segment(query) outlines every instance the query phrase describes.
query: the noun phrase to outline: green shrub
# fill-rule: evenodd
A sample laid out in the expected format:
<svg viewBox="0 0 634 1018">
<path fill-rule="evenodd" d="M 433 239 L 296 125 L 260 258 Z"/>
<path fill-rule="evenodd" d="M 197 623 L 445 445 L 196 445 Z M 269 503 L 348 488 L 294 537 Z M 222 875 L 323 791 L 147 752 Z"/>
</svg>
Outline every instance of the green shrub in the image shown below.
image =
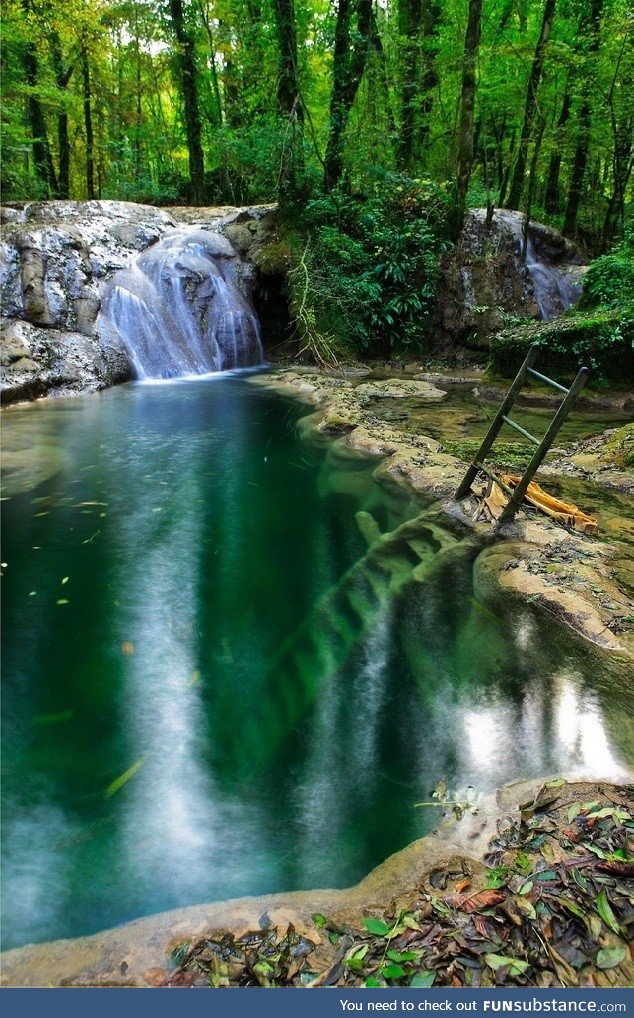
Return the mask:
<svg viewBox="0 0 634 1018">
<path fill-rule="evenodd" d="M 587 366 L 591 369 L 590 383 L 595 385 L 610 382 L 625 385 L 634 382 L 634 357 L 632 351 L 634 316 L 615 308 L 575 314 L 547 323 L 536 323 L 502 331 L 491 340 L 488 370 L 491 374 L 506 377 L 514 377 L 532 342 L 542 346 L 536 368 L 560 381 L 569 382 L 580 366 Z"/>
<path fill-rule="evenodd" d="M 286 212 L 295 266 L 290 275 L 290 305 L 299 331 L 310 349 L 320 336 L 337 355 L 391 356 L 406 351 L 419 352 L 424 349 L 429 329 L 430 314 L 436 290 L 439 256 L 445 246 L 444 224 L 451 199 L 449 188 L 426 180 L 415 180 L 392 173 L 377 173 L 367 194 L 351 196 L 341 188 L 308 202 L 303 209 Z"/>
<path fill-rule="evenodd" d="M 630 237 L 621 243 L 612 253 L 600 257 L 593 261 L 584 277 L 582 294 L 578 308 L 615 307 L 632 305 L 634 298 L 634 247 Z"/>
</svg>

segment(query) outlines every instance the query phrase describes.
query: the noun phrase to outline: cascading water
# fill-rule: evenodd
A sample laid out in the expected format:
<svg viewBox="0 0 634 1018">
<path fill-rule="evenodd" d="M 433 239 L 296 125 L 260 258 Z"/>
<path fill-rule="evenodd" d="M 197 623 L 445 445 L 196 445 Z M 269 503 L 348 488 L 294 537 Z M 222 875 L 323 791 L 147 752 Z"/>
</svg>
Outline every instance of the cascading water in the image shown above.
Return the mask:
<svg viewBox="0 0 634 1018">
<path fill-rule="evenodd" d="M 558 238 L 561 242 L 561 250 L 556 253 L 556 265 L 553 259 L 548 259 L 546 253 L 538 249 L 536 242 L 536 230 L 545 228 L 531 222 L 528 230 L 525 265 L 532 283 L 536 303 L 542 320 L 549 320 L 560 315 L 580 299 L 581 291 L 581 284 L 579 276 L 579 265 L 565 263 L 566 248 L 563 236 Z M 495 216 L 511 230 L 518 244 L 518 252 L 522 250 L 524 235 L 524 217 L 515 211 L 507 210 L 496 210 Z M 548 231 L 548 237 L 554 236 L 554 231 Z"/>
<path fill-rule="evenodd" d="M 126 351 L 137 378 L 166 378 L 201 374 L 263 363 L 263 353 L 258 320 L 240 284 L 242 265 L 228 240 L 220 234 L 196 227 L 183 227 L 174 230 L 136 259 L 132 265 L 116 273 L 103 296 L 100 327 L 102 331 L 119 339 Z"/>
</svg>

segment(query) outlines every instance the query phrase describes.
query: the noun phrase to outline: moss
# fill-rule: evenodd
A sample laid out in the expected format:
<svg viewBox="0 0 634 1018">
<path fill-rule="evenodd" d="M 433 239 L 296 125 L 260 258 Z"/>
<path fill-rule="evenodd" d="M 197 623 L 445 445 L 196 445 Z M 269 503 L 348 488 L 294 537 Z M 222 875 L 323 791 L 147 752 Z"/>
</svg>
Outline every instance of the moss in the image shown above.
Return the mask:
<svg viewBox="0 0 634 1018">
<path fill-rule="evenodd" d="M 634 312 L 632 308 L 607 308 L 603 307 L 587 312 L 577 310 L 551 322 L 541 322 L 505 329 L 492 338 L 490 348 L 489 373 L 494 376 L 511 377 L 516 373 L 531 344 L 536 342 L 543 348 L 540 352 L 538 367 L 556 379 L 569 382 L 571 377 L 583 364 L 591 368 L 591 384 L 617 383 L 621 385 L 631 384 L 634 380 L 634 359 L 632 351 Z"/>
</svg>

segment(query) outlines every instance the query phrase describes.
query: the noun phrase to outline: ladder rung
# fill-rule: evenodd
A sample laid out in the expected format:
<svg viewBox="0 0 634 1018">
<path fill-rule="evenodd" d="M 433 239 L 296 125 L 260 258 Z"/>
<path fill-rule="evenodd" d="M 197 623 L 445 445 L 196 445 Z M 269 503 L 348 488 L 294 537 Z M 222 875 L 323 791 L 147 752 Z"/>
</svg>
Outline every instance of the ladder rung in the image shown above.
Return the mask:
<svg viewBox="0 0 634 1018">
<path fill-rule="evenodd" d="M 526 369 L 529 374 L 543 382 L 567 395 L 569 393 L 569 389 L 546 376 L 529 367 Z"/>
<path fill-rule="evenodd" d="M 507 416 L 503 416 L 503 420 L 510 426 L 538 447 L 540 444 L 540 440 L 531 435 L 531 434 L 518 424 Z"/>
<path fill-rule="evenodd" d="M 481 463 L 475 463 L 474 465 L 492 481 L 498 485 L 505 493 L 509 498 L 513 498 L 513 490 L 494 473 Z"/>
</svg>

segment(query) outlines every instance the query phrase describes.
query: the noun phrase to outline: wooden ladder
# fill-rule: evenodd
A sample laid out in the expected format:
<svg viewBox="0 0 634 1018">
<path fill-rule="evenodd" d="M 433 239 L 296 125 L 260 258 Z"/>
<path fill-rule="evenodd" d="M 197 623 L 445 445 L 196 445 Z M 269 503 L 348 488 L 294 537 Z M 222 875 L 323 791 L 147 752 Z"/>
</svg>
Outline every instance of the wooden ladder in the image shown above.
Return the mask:
<svg viewBox="0 0 634 1018">
<path fill-rule="evenodd" d="M 522 503 L 528 487 L 589 377 L 589 368 L 581 367 L 571 386 L 567 388 L 537 371 L 533 367 L 541 347 L 535 343 L 529 349 L 526 357 L 479 449 L 456 492 L 457 501 L 467 495 L 478 472 L 482 472 L 501 487 L 509 499 L 499 518 L 497 526 L 511 522 Z M 508 416 L 528 376 L 529 375 L 563 393 L 564 398 L 542 439 L 536 438 Z M 509 425 L 537 447 L 520 481 L 513 490 L 484 465 L 484 461 L 490 452 L 495 440 L 504 424 Z"/>
</svg>

